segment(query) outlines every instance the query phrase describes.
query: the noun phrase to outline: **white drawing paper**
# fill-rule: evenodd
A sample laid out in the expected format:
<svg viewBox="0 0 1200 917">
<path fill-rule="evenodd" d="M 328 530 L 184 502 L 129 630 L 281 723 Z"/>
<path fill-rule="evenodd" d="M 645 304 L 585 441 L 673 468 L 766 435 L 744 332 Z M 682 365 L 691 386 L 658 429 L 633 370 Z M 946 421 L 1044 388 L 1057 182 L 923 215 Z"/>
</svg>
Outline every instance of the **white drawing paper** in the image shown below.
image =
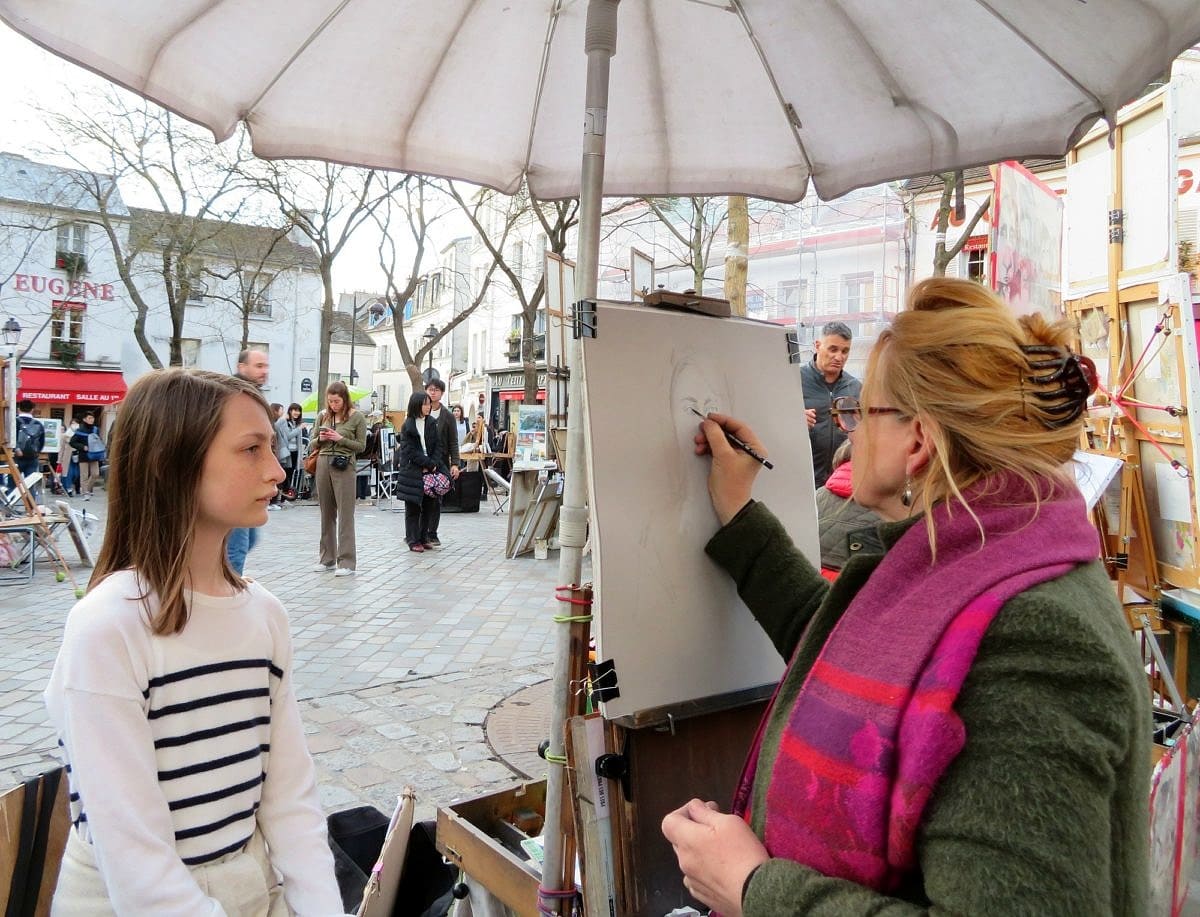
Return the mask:
<svg viewBox="0 0 1200 917">
<path fill-rule="evenodd" d="M 596 608 L 597 659 L 614 661 L 620 696 L 601 705 L 608 719 L 770 684 L 781 676 L 784 663 L 736 593 L 732 579 L 704 554 L 704 546 L 719 527 L 706 490 L 710 458 L 695 456 L 693 441 L 700 421 L 691 411 L 727 413 L 747 422 L 766 446 L 775 469 L 760 471 L 753 494 L 779 517 L 797 544 L 816 565 L 819 555 L 812 466 L 798 366 L 789 364 L 785 329 L 771 324 L 601 303 L 597 310 L 598 337 L 584 340 L 584 385 Z"/>
<path fill-rule="evenodd" d="M 1192 520 L 1189 478 L 1182 476 L 1166 462 L 1155 464 L 1155 469 L 1159 514 L 1163 519 L 1190 524 Z"/>
<path fill-rule="evenodd" d="M 1124 463 L 1120 458 L 1077 450 L 1073 458 L 1073 467 L 1076 483 L 1084 498 L 1088 509 L 1091 510 L 1097 503 Z"/>
</svg>

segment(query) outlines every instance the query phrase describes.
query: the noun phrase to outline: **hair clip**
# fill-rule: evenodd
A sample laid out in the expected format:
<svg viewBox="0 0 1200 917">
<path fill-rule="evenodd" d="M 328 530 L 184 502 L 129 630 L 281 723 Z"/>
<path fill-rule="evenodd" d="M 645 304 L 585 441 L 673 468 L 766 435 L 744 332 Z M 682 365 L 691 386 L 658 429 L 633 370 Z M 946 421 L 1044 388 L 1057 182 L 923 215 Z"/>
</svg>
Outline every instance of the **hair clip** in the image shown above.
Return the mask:
<svg viewBox="0 0 1200 917">
<path fill-rule="evenodd" d="M 1059 383 L 1058 387 L 1047 391 L 1035 391 L 1031 393 L 1042 402 L 1057 402 L 1040 406 L 1044 414 L 1050 415 L 1042 421 L 1050 429 L 1058 429 L 1071 423 L 1084 413 L 1088 397 L 1098 388 L 1098 374 L 1094 363 L 1089 357 L 1073 353 L 1068 348 L 1043 344 L 1021 345 L 1031 372 L 1022 380 L 1038 386 Z"/>
</svg>

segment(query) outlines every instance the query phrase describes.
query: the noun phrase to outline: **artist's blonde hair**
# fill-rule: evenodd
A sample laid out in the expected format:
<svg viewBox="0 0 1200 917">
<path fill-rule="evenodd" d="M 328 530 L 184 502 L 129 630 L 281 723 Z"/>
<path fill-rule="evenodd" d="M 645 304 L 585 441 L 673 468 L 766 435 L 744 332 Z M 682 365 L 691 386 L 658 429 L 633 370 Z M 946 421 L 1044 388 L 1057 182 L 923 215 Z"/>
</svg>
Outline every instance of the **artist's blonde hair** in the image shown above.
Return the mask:
<svg viewBox="0 0 1200 917">
<path fill-rule="evenodd" d="M 1014 475 L 1028 483 L 1031 502 L 1036 506 L 1055 485 L 1070 478 L 1064 468 L 1077 446 L 1082 419 L 1054 427 L 1056 416 L 1046 410 L 1057 402 L 1042 401 L 1034 393 L 1054 390 L 1060 383 L 1034 384 L 1029 377 L 1035 374 L 1021 345 L 1066 346 L 1072 337 L 1067 322 L 1048 323 L 1041 315 L 1015 317 L 1007 304 L 977 282 L 936 277 L 916 284 L 910 291 L 906 308 L 880 336 L 869 358 L 862 404 L 897 407 L 907 416 L 921 419 L 926 434 L 932 438 L 932 458 L 914 482 L 914 511 L 925 510 L 931 545 L 937 550 L 931 508 L 940 502 L 965 504 L 961 491 L 999 472 Z"/>
</svg>

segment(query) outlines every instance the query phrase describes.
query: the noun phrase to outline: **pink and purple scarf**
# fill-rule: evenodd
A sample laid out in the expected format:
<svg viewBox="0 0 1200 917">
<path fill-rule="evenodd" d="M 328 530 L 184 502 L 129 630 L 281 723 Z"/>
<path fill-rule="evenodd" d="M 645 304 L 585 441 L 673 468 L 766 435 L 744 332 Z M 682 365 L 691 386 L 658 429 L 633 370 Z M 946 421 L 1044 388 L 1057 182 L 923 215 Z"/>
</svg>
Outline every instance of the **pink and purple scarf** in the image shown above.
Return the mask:
<svg viewBox="0 0 1200 917">
<path fill-rule="evenodd" d="M 893 890 L 916 869 L 915 838 L 926 806 L 942 775 L 964 746 L 967 734 L 953 707 L 988 626 L 1006 601 L 1031 587 L 1059 577 L 1098 556 L 1099 542 L 1076 488 L 1059 485 L 1034 516 L 1028 487 L 1016 479 L 990 478 L 965 494 L 979 523 L 959 505 L 934 508 L 938 553 L 934 564 L 925 525 L 916 523 L 897 541 L 844 612 L 811 668 L 790 712 L 767 789 L 764 843 L 771 855 L 804 863 L 825 875 L 847 879 L 885 893 Z M 761 739 L 775 702 L 766 713 L 734 799 L 734 811 L 748 820 Z M 980 523 L 987 537 L 981 545 Z"/>
</svg>

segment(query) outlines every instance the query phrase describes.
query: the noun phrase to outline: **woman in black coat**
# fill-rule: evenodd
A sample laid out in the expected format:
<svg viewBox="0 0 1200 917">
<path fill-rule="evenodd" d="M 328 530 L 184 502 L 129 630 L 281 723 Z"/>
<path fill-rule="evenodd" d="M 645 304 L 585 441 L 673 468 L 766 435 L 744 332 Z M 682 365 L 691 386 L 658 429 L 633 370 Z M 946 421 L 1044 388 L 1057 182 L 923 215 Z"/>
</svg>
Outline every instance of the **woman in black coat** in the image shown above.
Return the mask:
<svg viewBox="0 0 1200 917">
<path fill-rule="evenodd" d="M 405 502 L 406 541 L 411 551 L 420 552 L 433 547 L 426 540 L 433 511 L 437 508 L 437 497 L 425 496 L 422 478 L 425 473 L 439 470 L 444 464 L 441 441 L 436 423 L 429 416 L 431 405 L 430 397 L 420 390 L 410 397 L 407 410 L 407 418 L 400 430 L 400 459 L 397 482 L 397 492 Z"/>
</svg>

